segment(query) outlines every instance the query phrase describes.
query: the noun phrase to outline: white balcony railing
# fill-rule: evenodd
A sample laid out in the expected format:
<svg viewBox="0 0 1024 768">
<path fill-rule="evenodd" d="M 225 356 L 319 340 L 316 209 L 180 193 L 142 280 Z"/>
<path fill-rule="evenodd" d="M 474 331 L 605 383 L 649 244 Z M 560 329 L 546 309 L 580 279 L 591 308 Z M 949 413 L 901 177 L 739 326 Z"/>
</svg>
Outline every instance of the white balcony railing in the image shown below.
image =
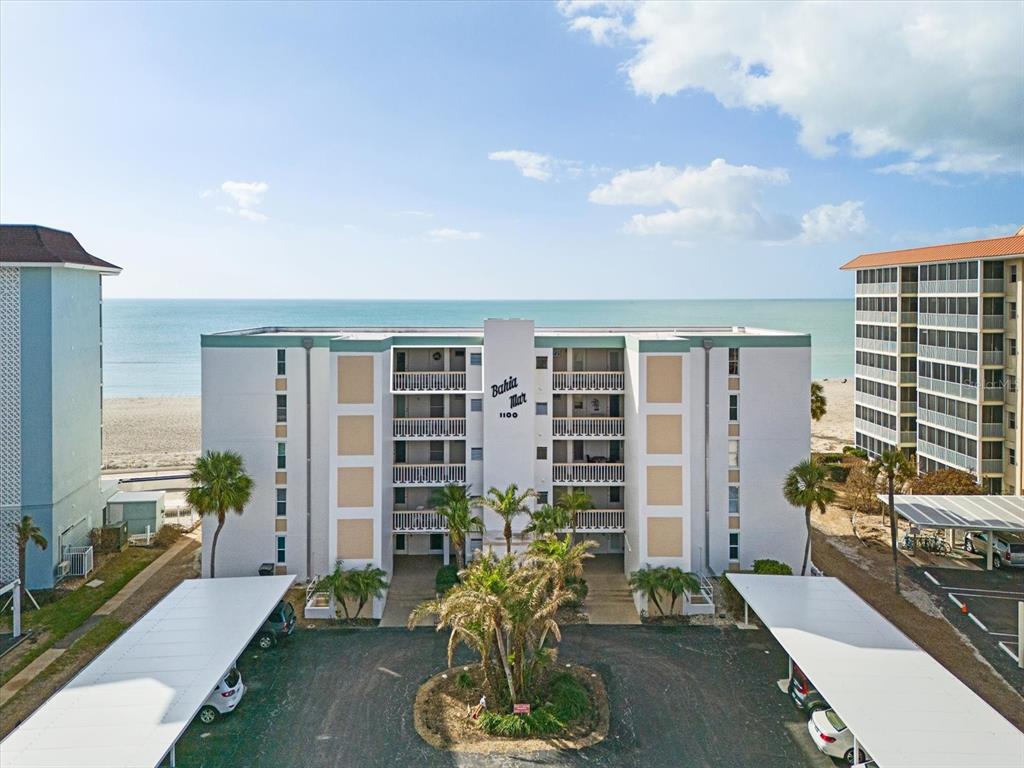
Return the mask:
<svg viewBox="0 0 1024 768">
<path fill-rule="evenodd" d="M 577 532 L 594 531 L 607 531 L 616 532 L 624 530 L 624 510 L 602 509 L 591 509 L 577 512 L 576 528 Z M 570 527 L 563 530 L 570 531 Z"/>
<path fill-rule="evenodd" d="M 991 387 L 986 385 L 983 390 L 983 399 L 986 401 L 992 401 L 1001 402 L 1004 397 L 1004 392 L 1002 387 L 996 386 Z"/>
<path fill-rule="evenodd" d="M 897 312 L 891 311 L 855 310 L 855 321 L 865 323 L 890 324 L 896 324 L 897 320 Z"/>
<path fill-rule="evenodd" d="M 976 458 L 928 442 L 918 437 L 917 449 L 918 455 L 970 472 L 976 472 L 978 464 Z"/>
<path fill-rule="evenodd" d="M 880 283 L 862 283 L 856 284 L 855 291 L 857 295 L 890 294 L 894 295 L 898 293 L 898 284 L 895 282 L 884 282 Z"/>
<path fill-rule="evenodd" d="M 982 315 L 982 327 L 985 329 L 1003 329 L 1005 324 L 1005 319 L 1004 315 L 1000 314 L 993 315 L 989 314 Z"/>
<path fill-rule="evenodd" d="M 393 437 L 398 438 L 461 438 L 466 436 L 466 419 L 461 417 L 425 418 L 407 417 L 403 418 L 395 418 L 393 422 Z"/>
<path fill-rule="evenodd" d="M 912 400 L 900 400 L 899 412 L 901 415 L 910 414 L 915 414 L 917 411 L 917 402 Z"/>
<path fill-rule="evenodd" d="M 977 277 L 968 279 L 938 280 L 919 280 L 919 292 L 922 294 L 937 294 L 960 293 L 976 294 L 978 292 L 979 284 Z"/>
<path fill-rule="evenodd" d="M 618 463 L 598 463 L 577 463 L 553 464 L 553 483 L 588 484 L 624 484 L 624 464 Z"/>
<path fill-rule="evenodd" d="M 967 436 L 976 437 L 978 431 L 977 422 L 928 409 L 921 408 L 918 412 L 917 418 L 919 423 L 938 427 L 959 432 Z"/>
<path fill-rule="evenodd" d="M 393 483 L 401 485 L 443 485 L 451 483 L 465 484 L 466 470 L 465 464 L 439 464 L 393 464 Z"/>
<path fill-rule="evenodd" d="M 922 358 L 946 361 L 976 366 L 978 362 L 978 350 L 962 349 L 922 344 L 918 346 L 917 356 Z"/>
<path fill-rule="evenodd" d="M 955 314 L 929 313 L 923 312 L 919 314 L 918 323 L 919 326 L 946 328 L 962 328 L 977 329 L 979 322 L 978 315 L 964 314 Z"/>
<path fill-rule="evenodd" d="M 858 349 L 883 352 L 893 354 L 897 354 L 899 342 L 892 340 L 886 340 L 861 337 L 855 337 L 855 347 Z"/>
<path fill-rule="evenodd" d="M 394 532 L 444 532 L 448 530 L 447 522 L 445 518 L 433 510 L 421 510 L 419 511 L 393 511 L 392 525 Z"/>
<path fill-rule="evenodd" d="M 969 400 L 976 400 L 978 396 L 978 391 L 976 386 L 968 384 L 963 384 L 936 379 L 928 377 L 918 377 L 917 389 L 936 393 L 953 396 Z"/>
<path fill-rule="evenodd" d="M 624 372 L 619 372 L 556 372 L 552 374 L 552 386 L 554 391 L 610 392 L 624 391 Z"/>
<path fill-rule="evenodd" d="M 1005 356 L 1003 350 L 987 350 L 982 352 L 982 364 L 989 366 L 1003 366 L 1005 362 Z"/>
<path fill-rule="evenodd" d="M 982 291 L 988 293 L 1003 293 L 1005 289 L 1004 278 L 984 278 L 982 284 Z"/>
<path fill-rule="evenodd" d="M 393 372 L 393 391 L 400 392 L 419 392 L 423 391 L 442 392 L 459 392 L 466 391 L 467 380 L 465 371 L 438 372 Z"/>
<path fill-rule="evenodd" d="M 871 378 L 894 384 L 898 383 L 898 372 L 893 370 L 883 369 L 871 366 L 860 364 L 855 364 L 855 372 L 858 377 L 862 377 Z"/>
<path fill-rule="evenodd" d="M 884 398 L 858 391 L 855 391 L 854 396 L 855 403 L 865 405 L 872 408 L 895 414 L 897 411 L 897 401 Z"/>
<path fill-rule="evenodd" d="M 862 419 L 856 418 L 854 420 L 856 431 L 874 436 L 895 445 L 898 439 L 896 430 Z"/>
<path fill-rule="evenodd" d="M 570 418 L 558 417 L 553 419 L 552 428 L 553 437 L 624 437 L 624 417 L 584 417 Z"/>
<path fill-rule="evenodd" d="M 1003 470 L 1003 463 L 1001 459 L 982 459 L 982 474 L 1002 474 Z"/>
</svg>

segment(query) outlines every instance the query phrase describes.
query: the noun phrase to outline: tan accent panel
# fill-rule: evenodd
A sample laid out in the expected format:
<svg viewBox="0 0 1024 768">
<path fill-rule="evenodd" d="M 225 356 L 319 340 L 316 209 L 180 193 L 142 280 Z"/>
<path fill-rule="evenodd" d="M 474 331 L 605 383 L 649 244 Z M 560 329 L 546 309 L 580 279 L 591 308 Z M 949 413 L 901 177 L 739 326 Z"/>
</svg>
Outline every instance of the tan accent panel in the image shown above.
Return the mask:
<svg viewBox="0 0 1024 768">
<path fill-rule="evenodd" d="M 275 575 L 287 575 L 287 566 L 279 564 L 275 566 Z"/>
<path fill-rule="evenodd" d="M 338 519 L 337 524 L 337 557 L 342 560 L 349 559 L 373 559 L 373 519 Z"/>
<path fill-rule="evenodd" d="M 740 474 L 738 469 L 730 469 L 728 472 L 728 482 L 732 483 L 736 483 L 740 482 Z"/>
<path fill-rule="evenodd" d="M 683 471 L 681 466 L 647 466 L 647 504 L 652 506 L 663 505 L 677 506 L 682 505 L 682 483 Z"/>
<path fill-rule="evenodd" d="M 356 416 L 337 416 L 337 445 L 338 455 L 372 455 L 374 451 L 374 442 L 373 429 L 374 417 L 370 415 L 360 415 Z"/>
<path fill-rule="evenodd" d="M 275 473 L 275 485 L 283 485 L 287 484 L 287 472 L 283 471 L 279 471 Z"/>
<path fill-rule="evenodd" d="M 373 478 L 374 472 L 372 467 L 343 467 L 337 469 L 337 507 L 369 507 L 373 505 Z"/>
<path fill-rule="evenodd" d="M 737 516 L 729 516 L 729 524 L 728 526 L 730 530 L 740 530 L 740 518 Z"/>
<path fill-rule="evenodd" d="M 287 390 L 287 378 L 277 378 L 275 382 L 275 390 L 278 392 L 282 392 Z"/>
<path fill-rule="evenodd" d="M 366 404 L 374 402 L 374 359 L 370 356 L 339 356 L 337 365 L 338 387 L 338 403 L 345 404 Z"/>
<path fill-rule="evenodd" d="M 283 517 L 276 517 L 275 520 L 275 532 L 282 533 L 287 532 L 287 519 Z"/>
<path fill-rule="evenodd" d="M 287 438 L 287 424 L 276 424 L 275 427 L 275 437 L 280 438 Z"/>
<path fill-rule="evenodd" d="M 646 371 L 646 399 L 648 403 L 682 403 L 682 356 L 648 356 Z"/>
<path fill-rule="evenodd" d="M 682 415 L 647 415 L 646 433 L 647 437 L 647 454 L 682 454 Z"/>
<path fill-rule="evenodd" d="M 648 557 L 683 557 L 683 530 L 682 519 L 678 517 L 647 517 L 647 551 Z"/>
<path fill-rule="evenodd" d="M 730 377 L 728 381 L 728 390 L 736 391 L 740 389 L 740 379 L 737 377 Z"/>
<path fill-rule="evenodd" d="M 727 570 L 730 572 L 739 572 L 741 569 L 739 562 L 732 562 L 728 564 Z"/>
<path fill-rule="evenodd" d="M 730 423 L 728 426 L 728 435 L 731 437 L 738 437 L 740 434 L 740 427 L 738 423 Z"/>
</svg>

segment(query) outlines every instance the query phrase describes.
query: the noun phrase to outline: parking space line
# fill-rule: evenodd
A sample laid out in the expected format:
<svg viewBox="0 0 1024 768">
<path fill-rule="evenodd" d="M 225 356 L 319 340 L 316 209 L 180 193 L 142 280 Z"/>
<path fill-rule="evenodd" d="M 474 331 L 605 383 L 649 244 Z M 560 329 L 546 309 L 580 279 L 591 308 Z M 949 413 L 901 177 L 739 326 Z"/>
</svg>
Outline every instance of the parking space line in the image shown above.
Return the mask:
<svg viewBox="0 0 1024 768">
<path fill-rule="evenodd" d="M 1021 602 L 1023 598 L 1014 596 L 995 595 L 987 594 L 971 594 L 965 593 L 960 590 L 958 590 L 954 593 L 966 598 L 1006 600 L 1010 600 L 1016 602 Z M 954 592 L 948 593 L 952 596 Z"/>
<path fill-rule="evenodd" d="M 923 575 L 929 579 L 935 586 L 941 586 L 937 579 L 933 576 L 927 571 L 923 571 Z"/>
<path fill-rule="evenodd" d="M 1015 651 L 1011 650 L 1007 643 L 1004 641 L 999 641 L 998 646 L 1004 650 L 1015 662 L 1018 661 L 1017 655 Z"/>
<path fill-rule="evenodd" d="M 984 596 L 987 594 L 999 595 L 1016 596 L 1024 597 L 1024 592 L 1012 590 L 975 588 L 954 586 L 943 586 L 942 588 L 948 591 L 954 591 L 958 593 L 979 593 L 979 596 Z"/>
<path fill-rule="evenodd" d="M 958 608 L 963 609 L 964 604 L 958 600 L 956 596 L 952 593 L 949 593 L 949 598 L 956 604 Z"/>
<path fill-rule="evenodd" d="M 980 628 L 987 633 L 989 632 L 986 626 L 972 613 L 968 613 L 968 617 Z"/>
<path fill-rule="evenodd" d="M 989 630 L 989 634 L 994 635 L 1010 637 L 1016 639 L 1017 637 L 1017 633 L 991 631 L 990 631 Z"/>
</svg>

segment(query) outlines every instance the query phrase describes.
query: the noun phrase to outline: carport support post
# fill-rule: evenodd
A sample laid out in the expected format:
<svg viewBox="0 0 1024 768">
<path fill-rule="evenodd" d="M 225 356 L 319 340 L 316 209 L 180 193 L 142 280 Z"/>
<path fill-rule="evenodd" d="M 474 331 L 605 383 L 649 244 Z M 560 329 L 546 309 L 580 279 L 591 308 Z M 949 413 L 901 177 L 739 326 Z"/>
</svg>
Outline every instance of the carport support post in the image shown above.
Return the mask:
<svg viewBox="0 0 1024 768">
<path fill-rule="evenodd" d="M 175 750 L 176 742 L 172 744 L 169 754 L 169 764 L 170 768 L 176 768 L 176 757 Z"/>
<path fill-rule="evenodd" d="M 991 571 L 993 567 L 993 543 L 994 533 L 991 531 L 986 531 L 986 569 Z"/>
<path fill-rule="evenodd" d="M 1024 602 L 1018 602 L 1018 667 L 1024 670 Z"/>
<path fill-rule="evenodd" d="M 749 626 L 749 604 L 744 600 L 744 624 Z"/>
</svg>

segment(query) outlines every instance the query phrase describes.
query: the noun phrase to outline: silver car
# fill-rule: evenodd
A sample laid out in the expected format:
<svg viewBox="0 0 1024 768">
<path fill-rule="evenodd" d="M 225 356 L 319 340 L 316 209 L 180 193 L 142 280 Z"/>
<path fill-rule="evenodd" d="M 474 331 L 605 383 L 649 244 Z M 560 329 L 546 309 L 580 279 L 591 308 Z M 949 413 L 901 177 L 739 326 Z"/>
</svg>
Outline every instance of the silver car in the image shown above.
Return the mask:
<svg viewBox="0 0 1024 768">
<path fill-rule="evenodd" d="M 964 547 L 966 551 L 983 555 L 987 553 L 987 544 L 988 536 L 993 535 L 992 543 L 993 551 L 993 568 L 999 568 L 1004 566 L 1024 568 L 1024 539 L 1009 533 L 974 532 L 972 531 L 965 534 Z"/>
</svg>

